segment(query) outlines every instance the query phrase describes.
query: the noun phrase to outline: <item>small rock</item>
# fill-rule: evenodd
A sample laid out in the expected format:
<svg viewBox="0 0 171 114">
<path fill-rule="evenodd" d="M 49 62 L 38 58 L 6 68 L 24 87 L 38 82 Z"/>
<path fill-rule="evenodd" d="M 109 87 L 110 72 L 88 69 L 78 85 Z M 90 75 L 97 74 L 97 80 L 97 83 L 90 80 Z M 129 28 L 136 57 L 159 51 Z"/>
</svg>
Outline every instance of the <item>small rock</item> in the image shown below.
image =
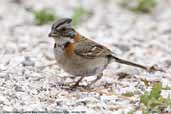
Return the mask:
<svg viewBox="0 0 171 114">
<path fill-rule="evenodd" d="M 24 66 L 35 66 L 35 62 L 32 60 L 31 59 L 29 56 L 26 56 L 25 59 L 21 64 Z"/>
</svg>

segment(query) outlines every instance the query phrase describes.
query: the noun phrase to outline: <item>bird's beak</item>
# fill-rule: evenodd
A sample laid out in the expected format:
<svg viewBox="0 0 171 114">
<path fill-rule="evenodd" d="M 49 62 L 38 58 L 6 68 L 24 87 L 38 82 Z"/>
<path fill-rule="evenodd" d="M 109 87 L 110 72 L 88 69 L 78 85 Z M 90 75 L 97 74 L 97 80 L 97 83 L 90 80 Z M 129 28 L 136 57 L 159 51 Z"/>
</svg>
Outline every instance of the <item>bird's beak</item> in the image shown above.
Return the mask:
<svg viewBox="0 0 171 114">
<path fill-rule="evenodd" d="M 48 37 L 53 37 L 53 33 L 51 31 L 48 35 Z"/>
</svg>

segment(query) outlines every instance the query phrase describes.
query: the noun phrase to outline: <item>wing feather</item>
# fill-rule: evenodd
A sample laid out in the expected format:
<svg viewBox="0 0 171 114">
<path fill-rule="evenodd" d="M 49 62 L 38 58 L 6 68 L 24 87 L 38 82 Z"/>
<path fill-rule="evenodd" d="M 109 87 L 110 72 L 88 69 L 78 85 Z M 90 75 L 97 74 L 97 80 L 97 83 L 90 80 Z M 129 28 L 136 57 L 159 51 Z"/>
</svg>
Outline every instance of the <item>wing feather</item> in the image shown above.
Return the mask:
<svg viewBox="0 0 171 114">
<path fill-rule="evenodd" d="M 111 51 L 105 47 L 93 41 L 89 40 L 83 40 L 85 41 L 81 41 L 77 43 L 76 42 L 75 52 L 76 54 L 83 57 L 88 59 L 92 59 L 98 57 L 103 57 L 111 54 Z"/>
</svg>

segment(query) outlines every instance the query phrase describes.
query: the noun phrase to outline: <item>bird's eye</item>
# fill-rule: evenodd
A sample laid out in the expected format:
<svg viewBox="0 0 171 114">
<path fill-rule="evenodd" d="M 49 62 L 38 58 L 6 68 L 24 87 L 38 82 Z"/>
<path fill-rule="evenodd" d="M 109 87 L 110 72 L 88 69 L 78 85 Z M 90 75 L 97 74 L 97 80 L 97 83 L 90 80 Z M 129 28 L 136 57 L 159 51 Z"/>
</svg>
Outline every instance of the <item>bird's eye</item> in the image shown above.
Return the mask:
<svg viewBox="0 0 171 114">
<path fill-rule="evenodd" d="M 60 29 L 63 31 L 64 31 L 67 29 L 65 28 Z"/>
</svg>

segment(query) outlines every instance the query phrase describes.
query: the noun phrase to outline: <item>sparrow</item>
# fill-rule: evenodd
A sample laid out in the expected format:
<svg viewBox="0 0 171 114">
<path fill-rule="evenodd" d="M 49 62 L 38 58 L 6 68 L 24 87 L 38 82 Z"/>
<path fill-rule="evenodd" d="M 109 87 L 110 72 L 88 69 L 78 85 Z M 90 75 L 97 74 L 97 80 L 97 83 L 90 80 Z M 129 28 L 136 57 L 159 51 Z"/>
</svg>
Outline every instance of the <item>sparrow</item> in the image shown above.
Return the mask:
<svg viewBox="0 0 171 114">
<path fill-rule="evenodd" d="M 100 79 L 103 75 L 103 71 L 110 63 L 115 61 L 116 62 L 140 68 L 151 72 L 152 71 L 163 71 L 163 70 L 154 65 L 150 67 L 149 67 L 122 59 L 113 55 L 113 52 L 104 46 L 83 36 L 77 32 L 74 28 L 71 23 L 73 19 L 67 18 L 62 18 L 58 20 L 52 25 L 50 33 L 48 35 L 49 37 L 53 37 L 55 41 L 54 48 L 55 60 L 56 58 L 57 63 L 63 70 L 72 75 L 75 77 L 79 76 L 80 77 L 72 87 L 73 88 L 77 87 L 83 78 L 87 76 L 91 76 L 96 75 L 96 79 L 92 81 L 89 85 L 89 86 L 93 84 Z"/>
</svg>

